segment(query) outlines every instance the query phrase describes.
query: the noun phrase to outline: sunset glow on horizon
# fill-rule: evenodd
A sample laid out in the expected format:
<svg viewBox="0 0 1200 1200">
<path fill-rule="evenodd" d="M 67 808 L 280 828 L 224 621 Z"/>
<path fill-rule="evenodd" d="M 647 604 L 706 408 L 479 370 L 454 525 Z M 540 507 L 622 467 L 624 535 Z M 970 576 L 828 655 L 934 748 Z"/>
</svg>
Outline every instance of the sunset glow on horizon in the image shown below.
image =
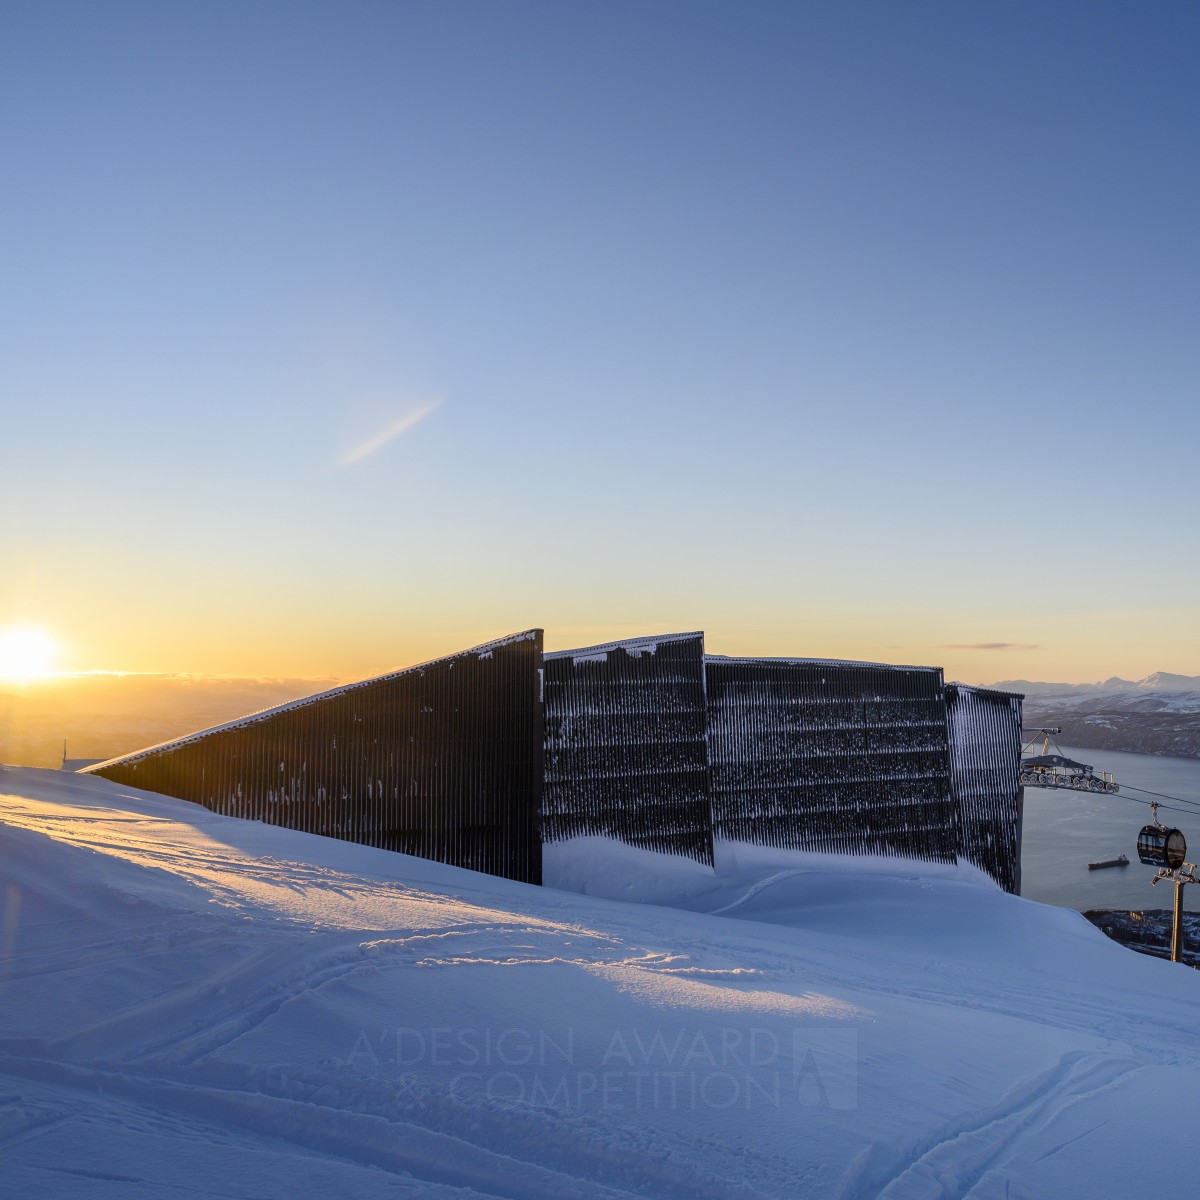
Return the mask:
<svg viewBox="0 0 1200 1200">
<path fill-rule="evenodd" d="M 2 226 L 10 232 L 0 286 L 0 390 L 7 420 L 0 500 L 0 626 L 30 620 L 61 644 L 12 644 L 7 679 L 93 671 L 355 681 L 538 625 L 551 649 L 702 628 L 713 653 L 836 658 L 942 666 L 948 679 L 1082 681 L 1200 671 L 1200 566 L 1194 548 L 1200 351 L 1194 328 L 1200 104 L 1193 63 L 1200 9 L 1120 6 L 787 5 L 536 6 L 365 4 L 351 22 L 333 5 L 142 6 L 116 3 L 13 11 L 0 42 L 0 87 L 11 113 Z"/>
<path fill-rule="evenodd" d="M 1119 650 L 1115 640 L 1129 613 L 1104 614 L 1090 622 L 1044 619 L 1040 630 L 1053 630 L 1052 644 L 948 642 L 944 635 L 952 626 L 904 613 L 816 614 L 807 629 L 798 627 L 795 616 L 749 597 L 738 612 L 705 613 L 699 604 L 680 603 L 680 619 L 608 622 L 601 619 L 555 624 L 538 619 L 539 612 L 513 613 L 507 623 L 450 622 L 431 612 L 426 622 L 407 627 L 382 617 L 355 629 L 299 625 L 294 614 L 279 614 L 273 638 L 254 621 L 247 639 L 200 637 L 174 646 L 157 634 L 138 641 L 135 630 L 113 628 L 111 639 L 65 650 L 36 630 L 10 631 L 0 642 L 0 679 L 50 682 L 104 675 L 210 680 L 308 680 L 318 687 L 355 681 L 424 663 L 528 628 L 543 627 L 547 650 L 570 649 L 638 637 L 703 629 L 708 652 L 721 655 L 841 659 L 942 667 L 947 679 L 981 684 L 1023 679 L 1088 684 L 1116 675 L 1135 681 L 1157 670 L 1169 670 L 1181 660 L 1169 632 L 1145 640 L 1136 656 Z M 1098 630 L 1106 627 L 1114 636 L 1101 656 L 1093 648 Z M 99 662 L 125 661 L 125 667 L 87 665 L 89 653 Z M 979 630 L 964 622 L 957 628 L 968 635 Z M 1029 629 L 1028 625 L 1014 623 L 1008 628 Z"/>
<path fill-rule="evenodd" d="M 58 653 L 57 642 L 44 630 L 35 626 L 15 626 L 0 630 L 0 679 L 27 681 L 48 677 L 54 674 Z"/>
</svg>

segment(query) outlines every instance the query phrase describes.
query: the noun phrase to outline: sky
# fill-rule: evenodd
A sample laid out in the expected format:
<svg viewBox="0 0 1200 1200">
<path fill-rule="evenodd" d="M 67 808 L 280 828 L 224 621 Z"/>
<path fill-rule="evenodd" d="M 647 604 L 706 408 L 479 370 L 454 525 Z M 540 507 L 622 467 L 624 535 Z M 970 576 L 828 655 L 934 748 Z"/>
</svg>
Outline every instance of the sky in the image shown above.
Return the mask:
<svg viewBox="0 0 1200 1200">
<path fill-rule="evenodd" d="M 710 651 L 944 665 L 947 678 L 1080 680 L 1200 671 L 1198 497 L 1200 8 L 1186 3 L 407 3 L 0 3 L 0 628 L 37 626 L 53 639 L 57 669 L 359 679 L 537 625 L 552 649 L 672 630 L 705 629 Z"/>
</svg>

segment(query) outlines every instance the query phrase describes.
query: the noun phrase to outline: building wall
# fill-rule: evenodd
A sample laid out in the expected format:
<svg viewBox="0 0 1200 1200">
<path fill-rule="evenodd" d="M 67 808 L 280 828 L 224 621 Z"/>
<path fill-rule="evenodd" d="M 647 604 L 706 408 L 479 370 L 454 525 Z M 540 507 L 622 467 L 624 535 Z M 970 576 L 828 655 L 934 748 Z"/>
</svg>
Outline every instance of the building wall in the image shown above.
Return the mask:
<svg viewBox="0 0 1200 1200">
<path fill-rule="evenodd" d="M 432 662 L 323 694 L 97 766 L 91 771 L 118 782 L 196 802 L 218 812 L 397 851 L 528 882 L 541 881 L 541 842 L 537 826 L 542 786 L 541 630 L 534 630 Z"/>
<path fill-rule="evenodd" d="M 711 866 L 713 860 L 705 729 L 703 634 L 687 634 L 644 639 L 545 655 L 545 747 L 542 831 L 547 842 L 583 835 L 604 835 L 647 849 L 685 855 Z"/>
<path fill-rule="evenodd" d="M 956 807 L 951 799 L 944 688 L 940 669 L 776 659 L 727 659 L 711 656 L 706 661 L 710 787 L 715 837 L 797 850 L 900 855 L 941 862 L 955 862 L 957 835 Z"/>
<path fill-rule="evenodd" d="M 1019 783 L 1021 745 L 1022 696 L 951 683 L 946 690 L 952 790 L 959 811 L 961 855 L 993 877 L 1005 890 L 1019 895 L 1024 792 Z"/>
<path fill-rule="evenodd" d="M 313 697 L 89 768 L 118 782 L 191 800 L 219 812 L 385 848 L 529 882 L 541 882 L 541 843 L 595 834 L 712 865 L 714 840 L 734 840 L 796 850 L 895 855 L 952 863 L 961 854 L 1010 891 L 1019 891 L 1022 799 L 1019 783 L 1021 696 L 943 684 L 940 669 L 824 661 L 705 657 L 702 633 L 655 636 L 544 656 L 538 629 L 438 660 Z"/>
</svg>

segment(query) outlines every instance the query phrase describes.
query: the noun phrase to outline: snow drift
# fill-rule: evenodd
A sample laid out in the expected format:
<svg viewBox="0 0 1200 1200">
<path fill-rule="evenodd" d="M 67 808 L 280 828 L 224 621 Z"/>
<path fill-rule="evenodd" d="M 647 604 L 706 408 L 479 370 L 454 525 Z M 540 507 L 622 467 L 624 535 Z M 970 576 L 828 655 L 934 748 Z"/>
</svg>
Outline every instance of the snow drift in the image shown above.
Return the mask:
<svg viewBox="0 0 1200 1200">
<path fill-rule="evenodd" d="M 6 1182 L 14 1195 L 113 1197 L 207 1196 L 638 1197 L 1125 1197 L 1183 1180 L 1198 1163 L 1191 1132 L 1200 1111 L 1195 972 L 1125 952 L 1072 913 L 1007 896 L 974 870 L 877 859 L 864 863 L 727 847 L 714 875 L 674 858 L 653 876 L 586 842 L 564 844 L 547 874 L 575 891 L 531 887 L 422 860 L 235 819 L 95 778 L 0 768 L 0 1123 Z"/>
</svg>

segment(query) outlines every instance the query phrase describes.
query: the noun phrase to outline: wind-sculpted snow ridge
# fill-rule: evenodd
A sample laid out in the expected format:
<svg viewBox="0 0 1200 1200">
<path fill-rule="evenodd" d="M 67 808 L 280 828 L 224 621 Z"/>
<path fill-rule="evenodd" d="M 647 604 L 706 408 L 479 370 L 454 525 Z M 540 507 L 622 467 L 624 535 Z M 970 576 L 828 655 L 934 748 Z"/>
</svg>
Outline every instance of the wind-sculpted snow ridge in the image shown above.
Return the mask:
<svg viewBox="0 0 1200 1200">
<path fill-rule="evenodd" d="M 1074 913 L 1014 899 L 972 868 L 876 858 L 867 863 L 718 843 L 715 875 L 693 862 L 585 839 L 556 846 L 549 887 L 537 888 L 405 856 L 232 818 L 92 777 L 0 768 L 0 1133 L 6 1194 L 45 1197 L 242 1197 L 611 1198 L 1126 1197 L 1168 1188 L 1198 1166 L 1193 1130 L 1200 1108 L 1196 972 L 1123 951 Z M 638 905 L 562 889 L 563 883 L 638 899 Z"/>
</svg>

